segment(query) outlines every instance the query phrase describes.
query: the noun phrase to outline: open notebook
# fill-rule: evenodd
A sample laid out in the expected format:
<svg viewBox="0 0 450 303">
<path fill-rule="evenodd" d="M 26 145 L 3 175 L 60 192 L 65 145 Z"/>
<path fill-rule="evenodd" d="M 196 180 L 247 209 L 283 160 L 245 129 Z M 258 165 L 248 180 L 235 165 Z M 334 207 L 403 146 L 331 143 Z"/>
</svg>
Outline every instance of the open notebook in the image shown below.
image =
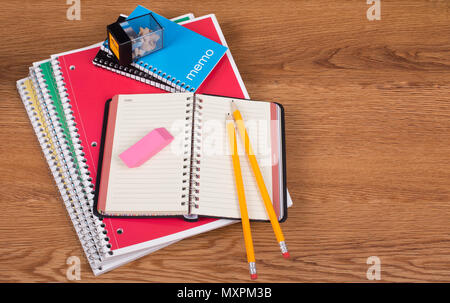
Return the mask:
<svg viewBox="0 0 450 303">
<path fill-rule="evenodd" d="M 254 101 L 225 97 L 188 93 L 162 94 L 118 95 L 107 103 L 105 111 L 104 132 L 102 144 L 100 175 L 97 179 L 95 208 L 101 216 L 166 216 L 195 215 L 226 218 L 240 218 L 240 213 L 229 149 L 227 142 L 225 123 L 226 113 L 230 112 L 230 102 L 234 100 L 244 116 L 251 141 L 276 212 L 280 221 L 284 220 L 287 214 L 285 177 L 284 136 L 284 117 L 283 108 L 277 103 Z M 175 138 L 173 142 L 140 167 L 128 168 L 118 156 L 152 130 L 164 126 Z M 264 205 L 243 149 L 243 145 L 238 143 L 248 209 L 250 220 L 268 220 Z"/>
</svg>

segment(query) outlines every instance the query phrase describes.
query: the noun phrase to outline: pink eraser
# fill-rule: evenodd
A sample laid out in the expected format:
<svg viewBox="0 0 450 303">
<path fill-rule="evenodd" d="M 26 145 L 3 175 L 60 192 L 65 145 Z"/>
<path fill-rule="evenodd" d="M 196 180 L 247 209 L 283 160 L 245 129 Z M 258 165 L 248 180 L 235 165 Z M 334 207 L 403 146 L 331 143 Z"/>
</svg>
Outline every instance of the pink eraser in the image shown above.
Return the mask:
<svg viewBox="0 0 450 303">
<path fill-rule="evenodd" d="M 172 135 L 164 128 L 157 128 L 150 132 L 136 143 L 132 146 L 120 154 L 119 156 L 126 165 L 130 168 L 138 167 L 144 163 L 160 151 L 166 146 L 174 139 Z"/>
</svg>

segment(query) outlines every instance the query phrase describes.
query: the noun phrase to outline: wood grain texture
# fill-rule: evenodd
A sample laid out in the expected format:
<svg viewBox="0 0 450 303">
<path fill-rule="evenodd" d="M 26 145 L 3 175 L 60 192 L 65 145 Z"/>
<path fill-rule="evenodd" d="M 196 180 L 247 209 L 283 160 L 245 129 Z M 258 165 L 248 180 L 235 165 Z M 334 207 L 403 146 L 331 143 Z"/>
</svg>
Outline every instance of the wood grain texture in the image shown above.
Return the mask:
<svg viewBox="0 0 450 303">
<path fill-rule="evenodd" d="M 142 1 L 143 5 L 169 17 L 191 12 L 198 16 L 212 12 L 216 14 L 252 99 L 275 100 L 285 105 L 286 115 L 288 184 L 294 203 L 286 223 L 282 225 L 292 257 L 289 261 L 281 258 L 269 224 L 255 222 L 252 226 L 260 282 L 365 282 L 368 256 L 378 256 L 382 263 L 381 282 L 403 282 L 450 281 L 450 235 L 448 231 L 450 211 L 450 5 L 448 1 L 382 1 L 381 20 L 369 22 L 366 17 L 367 1 L 261 1 L 257 3 L 240 1 L 186 1 L 181 8 L 172 1 Z M 4 17 L 0 21 L 0 94 L 2 98 L 0 105 L 0 199 L 2 207 L 0 214 L 0 281 L 11 282 L 66 281 L 66 259 L 74 254 L 82 259 L 81 281 L 110 282 L 116 281 L 177 282 L 248 282 L 248 276 L 243 239 L 239 223 L 187 239 L 98 277 L 93 276 L 61 201 L 15 88 L 15 81 L 27 75 L 29 65 L 52 54 L 92 44 L 105 38 L 105 26 L 120 13 L 129 13 L 136 5 L 135 1 L 82 1 L 81 21 L 68 21 L 66 17 L 67 1 L 41 1 L 21 0 L 2 3 Z"/>
</svg>

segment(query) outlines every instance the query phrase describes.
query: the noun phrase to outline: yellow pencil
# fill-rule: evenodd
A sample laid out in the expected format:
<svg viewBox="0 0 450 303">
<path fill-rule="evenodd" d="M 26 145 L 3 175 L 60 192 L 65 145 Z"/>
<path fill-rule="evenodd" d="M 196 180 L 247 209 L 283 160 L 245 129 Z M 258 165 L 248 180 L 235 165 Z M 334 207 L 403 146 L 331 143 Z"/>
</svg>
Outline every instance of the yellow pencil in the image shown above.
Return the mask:
<svg viewBox="0 0 450 303">
<path fill-rule="evenodd" d="M 233 166 L 239 203 L 240 209 L 243 232 L 247 255 L 247 259 L 249 266 L 250 275 L 252 280 L 257 279 L 254 251 L 249 219 L 248 214 L 245 196 L 243 180 L 241 170 L 239 157 L 237 151 L 237 143 L 235 130 L 234 123 L 230 114 L 228 114 L 227 117 L 226 125 L 229 141 L 230 150 L 232 157 Z"/>
<path fill-rule="evenodd" d="M 252 148 L 248 134 L 242 117 L 240 112 L 237 107 L 234 101 L 231 101 L 231 107 L 232 111 L 236 124 L 242 140 L 245 146 L 245 151 L 247 155 L 261 195 L 269 218 L 273 228 L 275 235 L 280 247 L 282 254 L 285 258 L 289 258 L 289 252 L 288 252 L 284 237 L 269 194 L 265 185 L 264 180 L 257 161 L 256 157 Z"/>
</svg>

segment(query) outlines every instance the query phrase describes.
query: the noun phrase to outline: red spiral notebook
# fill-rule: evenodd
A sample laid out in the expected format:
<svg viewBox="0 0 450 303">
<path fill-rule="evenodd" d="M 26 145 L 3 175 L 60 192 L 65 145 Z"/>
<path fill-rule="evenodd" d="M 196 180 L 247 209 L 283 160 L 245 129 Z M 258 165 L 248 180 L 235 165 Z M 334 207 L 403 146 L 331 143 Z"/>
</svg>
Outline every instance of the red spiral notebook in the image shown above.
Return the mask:
<svg viewBox="0 0 450 303">
<path fill-rule="evenodd" d="M 52 56 L 54 72 L 59 76 L 58 86 L 60 90 L 62 102 L 70 102 L 72 113 L 68 115 L 69 120 L 73 118 L 78 130 L 77 135 L 81 143 L 92 182 L 95 184 L 96 179 L 104 109 L 106 100 L 117 94 L 160 93 L 165 93 L 165 91 L 95 66 L 91 63 L 99 49 L 100 44 L 84 49 Z M 233 221 L 221 219 L 201 218 L 196 222 L 187 222 L 181 218 L 161 218 L 139 219 L 105 218 L 103 222 L 109 239 L 110 248 L 114 255 L 118 255 L 149 248 L 157 245 L 161 245 L 233 223 Z M 217 94 L 239 98 L 248 98 L 247 92 L 229 51 L 225 55 L 199 89 L 198 93 Z M 188 21 L 184 26 L 215 41 L 227 45 L 214 14 Z"/>
</svg>

